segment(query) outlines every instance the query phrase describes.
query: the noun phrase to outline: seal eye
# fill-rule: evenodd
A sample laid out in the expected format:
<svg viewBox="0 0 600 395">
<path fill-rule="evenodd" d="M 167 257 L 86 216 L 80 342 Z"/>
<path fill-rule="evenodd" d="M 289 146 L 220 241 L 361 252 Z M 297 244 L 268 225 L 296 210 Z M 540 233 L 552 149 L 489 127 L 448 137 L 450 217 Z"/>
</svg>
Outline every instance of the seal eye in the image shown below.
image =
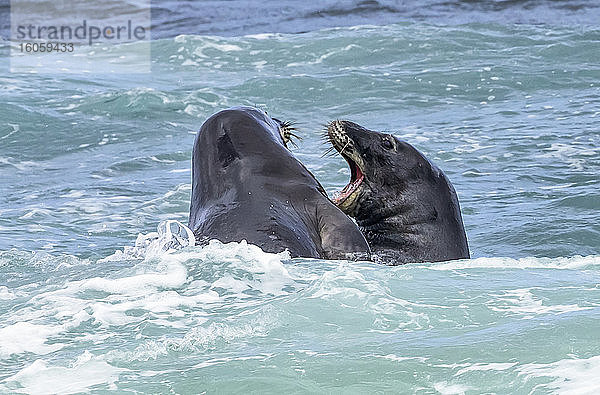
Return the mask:
<svg viewBox="0 0 600 395">
<path fill-rule="evenodd" d="M 393 143 L 389 140 L 388 139 L 384 139 L 382 142 L 383 147 L 389 150 L 392 150 L 394 147 Z"/>
</svg>

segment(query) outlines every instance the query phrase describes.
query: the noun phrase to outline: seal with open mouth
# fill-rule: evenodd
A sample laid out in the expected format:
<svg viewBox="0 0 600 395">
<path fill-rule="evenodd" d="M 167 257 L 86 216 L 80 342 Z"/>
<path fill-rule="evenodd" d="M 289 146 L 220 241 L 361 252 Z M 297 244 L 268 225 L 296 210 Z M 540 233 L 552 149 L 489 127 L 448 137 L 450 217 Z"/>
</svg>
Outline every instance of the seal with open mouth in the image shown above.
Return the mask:
<svg viewBox="0 0 600 395">
<path fill-rule="evenodd" d="M 200 244 L 216 239 L 224 243 L 245 240 L 260 247 L 266 252 L 280 252 L 287 249 L 293 257 L 305 257 L 337 259 L 370 257 L 368 244 L 356 224 L 330 201 L 321 185 L 314 177 L 293 155 L 286 146 L 293 134 L 293 129 L 289 124 L 270 117 L 263 111 L 250 107 L 234 107 L 214 114 L 204 122 L 196 137 L 192 157 L 192 190 L 189 225 Z"/>
<path fill-rule="evenodd" d="M 328 124 L 326 138 L 348 163 L 351 173 L 350 182 L 333 200 L 340 209 L 354 218 L 365 236 L 376 259 L 386 264 L 398 264 L 410 262 L 432 262 L 466 258 L 470 256 L 458 200 L 455 190 L 445 174 L 413 146 L 389 134 L 372 131 L 352 122 L 336 120 Z"/>
</svg>

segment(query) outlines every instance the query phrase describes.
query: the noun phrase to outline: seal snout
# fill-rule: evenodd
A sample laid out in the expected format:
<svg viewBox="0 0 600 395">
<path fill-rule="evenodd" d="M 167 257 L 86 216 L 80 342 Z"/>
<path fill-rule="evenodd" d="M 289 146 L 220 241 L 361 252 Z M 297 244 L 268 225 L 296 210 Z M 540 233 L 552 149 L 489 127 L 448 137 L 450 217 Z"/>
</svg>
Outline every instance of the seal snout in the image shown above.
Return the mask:
<svg viewBox="0 0 600 395">
<path fill-rule="evenodd" d="M 351 140 L 346 132 L 344 121 L 336 120 L 327 125 L 327 131 L 329 140 L 337 151 L 341 153 L 342 155 L 346 148 L 354 148 L 348 146 L 351 144 Z"/>
<path fill-rule="evenodd" d="M 327 125 L 327 138 L 334 148 L 346 159 L 350 158 L 357 162 L 358 156 L 354 142 L 347 132 L 347 121 L 335 120 Z"/>
</svg>

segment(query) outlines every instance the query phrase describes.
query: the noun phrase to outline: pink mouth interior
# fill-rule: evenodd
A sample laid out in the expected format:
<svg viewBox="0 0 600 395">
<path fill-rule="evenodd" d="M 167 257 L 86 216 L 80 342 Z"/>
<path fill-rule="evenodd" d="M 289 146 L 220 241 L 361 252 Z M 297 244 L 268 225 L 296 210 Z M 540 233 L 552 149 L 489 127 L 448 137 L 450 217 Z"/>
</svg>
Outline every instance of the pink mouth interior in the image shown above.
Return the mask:
<svg viewBox="0 0 600 395">
<path fill-rule="evenodd" d="M 342 202 L 358 188 L 364 179 L 364 175 L 356 163 L 349 158 L 345 158 L 350 166 L 351 172 L 351 177 L 350 181 L 338 195 L 333 197 L 334 203 L 338 204 Z"/>
</svg>

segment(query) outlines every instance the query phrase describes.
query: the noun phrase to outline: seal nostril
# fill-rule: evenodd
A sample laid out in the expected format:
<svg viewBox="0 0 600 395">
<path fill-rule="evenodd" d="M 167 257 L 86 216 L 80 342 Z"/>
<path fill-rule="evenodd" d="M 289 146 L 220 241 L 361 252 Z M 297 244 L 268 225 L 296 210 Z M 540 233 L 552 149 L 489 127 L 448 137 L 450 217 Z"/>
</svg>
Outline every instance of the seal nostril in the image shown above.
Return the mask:
<svg viewBox="0 0 600 395">
<path fill-rule="evenodd" d="M 239 155 L 235 149 L 231 140 L 229 136 L 226 134 L 219 138 L 217 143 L 218 151 L 218 155 L 219 161 L 224 165 L 222 166 L 226 167 L 237 158 L 239 158 Z"/>
</svg>

